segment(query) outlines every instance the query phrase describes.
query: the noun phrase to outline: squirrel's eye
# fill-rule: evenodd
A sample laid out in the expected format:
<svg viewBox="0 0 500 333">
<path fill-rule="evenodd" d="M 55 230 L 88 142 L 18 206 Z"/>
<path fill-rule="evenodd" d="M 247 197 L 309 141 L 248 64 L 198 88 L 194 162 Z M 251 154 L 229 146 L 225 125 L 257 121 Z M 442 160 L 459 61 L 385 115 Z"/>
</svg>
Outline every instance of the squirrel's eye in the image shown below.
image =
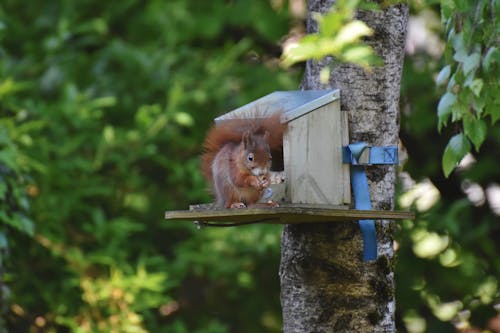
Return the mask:
<svg viewBox="0 0 500 333">
<path fill-rule="evenodd" d="M 248 161 L 252 162 L 254 159 L 254 154 L 253 153 L 249 153 L 247 157 Z"/>
</svg>

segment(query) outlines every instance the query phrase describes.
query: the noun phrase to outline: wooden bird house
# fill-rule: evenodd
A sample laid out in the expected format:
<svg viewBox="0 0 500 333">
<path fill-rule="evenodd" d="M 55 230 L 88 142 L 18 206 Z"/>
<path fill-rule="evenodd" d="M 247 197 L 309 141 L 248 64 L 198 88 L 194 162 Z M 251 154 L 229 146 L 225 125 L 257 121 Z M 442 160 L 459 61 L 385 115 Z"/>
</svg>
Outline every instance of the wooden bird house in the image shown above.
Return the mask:
<svg viewBox="0 0 500 333">
<path fill-rule="evenodd" d="M 211 204 L 191 205 L 189 210 L 166 211 L 165 219 L 192 221 L 196 221 L 202 224 L 226 226 L 253 223 L 309 223 L 372 219 L 400 219 L 415 218 L 412 212 L 370 210 L 368 185 L 364 183 L 364 191 L 354 190 L 354 197 L 363 198 L 364 205 L 355 205 L 357 209 L 352 209 L 350 173 L 355 170 L 354 174 L 359 175 L 361 165 L 385 164 L 386 155 L 396 155 L 391 164 L 397 159 L 397 147 L 387 150 L 383 147 L 366 149 L 368 158 L 364 161 L 350 153 L 347 113 L 340 109 L 340 90 L 308 90 L 304 91 L 282 91 L 274 92 L 214 119 L 216 125 L 229 120 L 250 117 L 268 117 L 280 112 L 280 122 L 287 125 L 283 139 L 283 152 L 272 152 L 273 170 L 285 181 L 271 182 L 272 200 L 279 202 L 280 207 L 253 207 L 233 209 L 215 209 Z M 356 169 L 350 169 L 354 164 Z M 358 195 L 364 192 L 368 195 Z"/>
<path fill-rule="evenodd" d="M 284 195 L 280 199 L 280 187 L 284 185 L 272 185 L 275 200 L 293 204 L 336 205 L 350 204 L 351 200 L 349 176 L 349 166 L 342 163 L 342 147 L 348 144 L 348 137 L 347 114 L 340 111 L 339 90 L 307 90 L 305 91 L 280 91 L 272 93 L 215 119 L 216 124 L 235 118 L 240 119 L 247 115 L 270 116 L 275 113 L 282 113 L 281 122 L 286 124 L 286 129 L 283 140 L 283 156 L 273 156 L 273 161 L 278 160 L 283 161 L 285 179 L 284 186 Z"/>
</svg>

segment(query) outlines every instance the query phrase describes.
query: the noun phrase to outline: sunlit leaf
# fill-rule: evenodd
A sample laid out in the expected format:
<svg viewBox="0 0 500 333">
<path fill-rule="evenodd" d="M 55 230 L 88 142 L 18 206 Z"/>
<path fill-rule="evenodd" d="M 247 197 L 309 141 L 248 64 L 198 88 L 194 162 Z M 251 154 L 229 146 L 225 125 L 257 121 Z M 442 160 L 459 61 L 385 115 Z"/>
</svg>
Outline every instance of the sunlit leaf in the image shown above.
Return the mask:
<svg viewBox="0 0 500 333">
<path fill-rule="evenodd" d="M 473 80 L 469 87 L 474 94 L 475 96 L 479 96 L 483 87 L 483 85 L 484 83 L 482 79 L 477 79 Z"/>
<path fill-rule="evenodd" d="M 358 64 L 362 66 L 367 67 L 374 64 L 379 65 L 381 64 L 381 59 L 374 56 L 372 48 L 369 46 L 363 45 L 359 45 L 361 46 L 356 46 L 350 47 L 344 52 L 343 57 L 346 61 Z"/>
<path fill-rule="evenodd" d="M 361 37 L 370 36 L 373 34 L 373 30 L 367 26 L 364 22 L 357 20 L 348 23 L 342 27 L 334 39 L 335 43 L 340 47 L 351 44 L 352 43 L 358 41 Z"/>
<path fill-rule="evenodd" d="M 452 106 L 456 104 L 457 99 L 455 95 L 450 92 L 448 92 L 442 96 L 439 102 L 437 109 L 438 116 L 439 120 L 439 124 L 441 124 L 446 123 L 446 122 L 452 111 Z"/>
<path fill-rule="evenodd" d="M 283 66 L 287 67 L 299 62 L 309 59 L 314 59 L 318 60 L 327 56 L 332 56 L 341 61 L 354 63 L 366 68 L 373 65 L 378 65 L 381 63 L 380 59 L 373 54 L 372 48 L 362 43 L 361 38 L 372 35 L 373 31 L 363 22 L 359 20 L 349 20 L 352 12 L 358 1 L 337 1 L 335 9 L 322 16 L 315 12 L 313 16 L 319 24 L 319 33 L 307 35 L 297 44 L 286 49 L 282 57 L 281 62 Z"/>
<path fill-rule="evenodd" d="M 473 53 L 463 59 L 463 67 L 464 75 L 468 74 L 472 71 L 478 68 L 480 61 L 481 57 L 480 57 L 479 53 Z"/>
<path fill-rule="evenodd" d="M 320 82 L 324 84 L 327 84 L 329 80 L 330 76 L 330 69 L 327 65 L 327 67 L 322 68 L 320 74 Z"/>
<path fill-rule="evenodd" d="M 464 41 L 463 33 L 461 31 L 460 33 L 453 35 L 452 36 L 452 42 L 455 52 L 452 58 L 459 62 L 464 62 L 467 58 L 468 54 L 465 46 Z"/>
<path fill-rule="evenodd" d="M 437 85 L 441 85 L 445 83 L 448 79 L 450 75 L 451 71 L 451 67 L 452 66 L 448 65 L 444 67 L 443 67 L 439 73 L 436 79 L 436 83 Z"/>
<path fill-rule="evenodd" d="M 442 166 L 445 176 L 448 177 L 462 159 L 470 150 L 470 144 L 469 142 L 463 133 L 459 133 L 451 138 L 446 147 L 443 155 L 442 162 Z"/>
<path fill-rule="evenodd" d="M 193 118 L 189 113 L 183 112 L 179 112 L 175 114 L 174 118 L 176 122 L 180 125 L 188 127 L 192 126 L 194 122 Z"/>
</svg>

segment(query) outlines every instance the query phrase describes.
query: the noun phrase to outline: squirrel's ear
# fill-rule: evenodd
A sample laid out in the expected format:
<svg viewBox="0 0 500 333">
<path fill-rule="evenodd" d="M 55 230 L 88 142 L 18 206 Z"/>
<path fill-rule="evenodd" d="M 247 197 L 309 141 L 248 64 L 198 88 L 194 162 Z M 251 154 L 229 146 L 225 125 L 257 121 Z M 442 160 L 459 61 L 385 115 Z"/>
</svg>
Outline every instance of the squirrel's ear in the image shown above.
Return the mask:
<svg viewBox="0 0 500 333">
<path fill-rule="evenodd" d="M 268 142 L 270 137 L 270 135 L 269 131 L 266 130 L 263 137 L 266 142 Z"/>
<path fill-rule="evenodd" d="M 244 146 L 245 149 L 249 149 L 251 147 L 252 141 L 252 136 L 250 130 L 244 132 L 242 139 Z"/>
</svg>

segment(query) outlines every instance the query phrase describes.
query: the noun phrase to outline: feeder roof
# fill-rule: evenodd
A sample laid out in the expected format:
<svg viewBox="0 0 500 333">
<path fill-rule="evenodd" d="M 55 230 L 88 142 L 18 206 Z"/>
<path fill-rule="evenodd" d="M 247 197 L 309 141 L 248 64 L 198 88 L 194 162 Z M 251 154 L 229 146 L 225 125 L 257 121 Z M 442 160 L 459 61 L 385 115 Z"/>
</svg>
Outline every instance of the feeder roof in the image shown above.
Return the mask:
<svg viewBox="0 0 500 333">
<path fill-rule="evenodd" d="M 216 123 L 226 120 L 237 118 L 244 118 L 246 114 L 261 117 L 268 117 L 278 112 L 283 112 L 281 119 L 281 123 L 286 123 L 338 99 L 340 94 L 338 89 L 336 90 L 314 90 L 292 91 L 277 91 L 267 95 L 223 115 L 215 119 Z"/>
</svg>

